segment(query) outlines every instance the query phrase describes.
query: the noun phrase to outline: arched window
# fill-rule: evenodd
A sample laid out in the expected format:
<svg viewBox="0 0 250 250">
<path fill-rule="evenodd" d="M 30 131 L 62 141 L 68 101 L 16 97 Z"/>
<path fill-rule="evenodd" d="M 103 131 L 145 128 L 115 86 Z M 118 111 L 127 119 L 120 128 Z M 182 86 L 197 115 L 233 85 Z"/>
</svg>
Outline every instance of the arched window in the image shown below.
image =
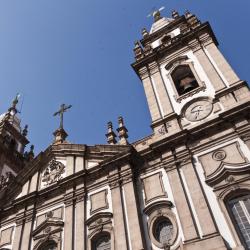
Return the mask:
<svg viewBox="0 0 250 250">
<path fill-rule="evenodd" d="M 245 195 L 240 197 L 232 199 L 228 202 L 229 208 L 234 221 L 233 225 L 236 225 L 236 229 L 239 235 L 241 240 L 245 246 L 246 249 L 250 249 L 250 195 Z"/>
<path fill-rule="evenodd" d="M 175 85 L 177 91 L 179 95 L 182 95 L 189 92 L 198 87 L 199 87 L 199 85 L 191 69 L 188 65 L 178 65 L 171 74 L 171 76 Z"/>
<path fill-rule="evenodd" d="M 111 250 L 111 242 L 110 235 L 108 234 L 102 234 L 98 236 L 94 239 L 92 246 L 92 249 L 95 250 Z"/>
<path fill-rule="evenodd" d="M 57 243 L 55 241 L 51 240 L 47 242 L 46 242 L 39 247 L 38 250 L 57 250 Z"/>
<path fill-rule="evenodd" d="M 164 245 L 165 244 L 169 243 L 171 241 L 173 237 L 173 233 L 174 229 L 173 230 L 173 225 L 169 219 L 165 217 L 161 217 L 155 222 L 154 229 L 154 236 L 157 241 Z"/>
</svg>

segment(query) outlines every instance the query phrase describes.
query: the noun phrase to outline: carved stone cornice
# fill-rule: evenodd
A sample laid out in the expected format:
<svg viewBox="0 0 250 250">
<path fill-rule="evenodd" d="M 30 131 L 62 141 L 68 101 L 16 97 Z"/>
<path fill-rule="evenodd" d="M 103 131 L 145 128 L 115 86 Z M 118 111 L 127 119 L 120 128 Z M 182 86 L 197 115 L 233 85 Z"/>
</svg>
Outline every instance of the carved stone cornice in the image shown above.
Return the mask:
<svg viewBox="0 0 250 250">
<path fill-rule="evenodd" d="M 156 61 L 150 63 L 149 62 L 148 67 L 150 74 L 154 74 L 158 72 L 159 72 L 159 70 L 158 65 Z"/>
<path fill-rule="evenodd" d="M 141 79 L 142 80 L 143 80 L 149 77 L 149 73 L 147 67 L 143 67 L 139 69 L 139 75 Z"/>
</svg>

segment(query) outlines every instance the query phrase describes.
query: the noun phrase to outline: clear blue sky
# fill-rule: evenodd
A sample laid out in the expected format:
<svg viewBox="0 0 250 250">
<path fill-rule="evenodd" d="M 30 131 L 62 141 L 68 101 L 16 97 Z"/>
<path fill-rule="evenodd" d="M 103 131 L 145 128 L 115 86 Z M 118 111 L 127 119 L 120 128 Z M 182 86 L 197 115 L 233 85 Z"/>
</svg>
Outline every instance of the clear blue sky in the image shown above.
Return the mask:
<svg viewBox="0 0 250 250">
<path fill-rule="evenodd" d="M 196 14 L 203 21 L 209 20 L 218 38 L 221 50 L 242 79 L 249 81 L 250 34 L 249 30 L 250 18 L 250 1 L 244 0 L 189 0 L 171 0 L 167 1 L 153 0 L 129 0 L 123 1 L 109 0 L 0 0 L 0 9 L 0 113 L 6 111 L 16 93 L 20 91 L 24 99 L 21 116 L 23 125 L 29 124 L 29 140 L 34 144 L 37 152 L 45 149 L 53 140 L 52 132 L 57 128 L 59 121 L 52 116 L 61 103 L 72 104 L 72 109 L 65 116 L 65 128 L 69 135 L 68 140 L 73 143 L 92 144 L 105 144 L 106 123 L 111 120 L 117 128 L 117 117 L 123 114 L 129 133 L 130 141 L 134 141 L 151 133 L 150 125 L 151 121 L 142 85 L 130 65 L 133 61 L 133 41 L 141 38 L 141 28 L 145 27 L 149 28 L 153 20 L 145 16 L 155 7 L 167 6 L 163 14 L 168 17 L 173 9 L 178 10 L 181 14 L 187 9 Z"/>
</svg>

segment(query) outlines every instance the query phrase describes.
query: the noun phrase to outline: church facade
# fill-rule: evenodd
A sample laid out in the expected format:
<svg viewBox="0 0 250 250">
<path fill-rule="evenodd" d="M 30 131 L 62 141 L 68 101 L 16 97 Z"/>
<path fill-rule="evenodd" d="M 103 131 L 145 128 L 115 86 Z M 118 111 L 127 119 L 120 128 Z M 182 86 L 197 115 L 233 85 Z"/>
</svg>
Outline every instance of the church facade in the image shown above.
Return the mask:
<svg viewBox="0 0 250 250">
<path fill-rule="evenodd" d="M 182 15 L 173 10 L 171 18 L 162 17 L 159 11 L 153 13 L 154 21 L 150 31 L 142 29 L 142 39 L 136 42 L 134 47 L 135 61 L 132 66 L 141 81 L 144 88 L 152 120 L 152 134 L 134 143 L 128 143 L 128 133 L 122 117 L 119 116 L 117 132 L 113 129 L 112 123 L 108 123 L 107 140 L 109 144 L 90 146 L 83 144 L 72 144 L 66 140 L 67 134 L 63 128 L 63 124 L 54 132 L 55 140 L 46 150 L 34 157 L 33 146 L 28 152 L 24 152 L 25 147 L 29 142 L 27 138 L 27 126 L 22 129 L 17 113 L 17 97 L 7 112 L 0 117 L 0 250 L 158 250 L 162 249 L 181 250 L 221 250 L 232 249 L 237 250 L 250 249 L 250 111 L 250 97 L 248 85 L 238 77 L 218 48 L 218 43 L 211 27 L 208 22 L 201 23 L 195 15 L 188 12 Z M 57 113 L 63 116 L 65 106 Z"/>
</svg>

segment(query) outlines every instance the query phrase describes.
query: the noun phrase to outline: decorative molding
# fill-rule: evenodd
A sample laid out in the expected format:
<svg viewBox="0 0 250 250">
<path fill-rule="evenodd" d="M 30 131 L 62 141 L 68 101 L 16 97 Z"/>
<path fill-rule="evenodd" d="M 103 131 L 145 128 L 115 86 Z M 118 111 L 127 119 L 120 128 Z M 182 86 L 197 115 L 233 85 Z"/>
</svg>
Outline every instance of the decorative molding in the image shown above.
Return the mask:
<svg viewBox="0 0 250 250">
<path fill-rule="evenodd" d="M 184 62 L 186 62 L 189 58 L 186 56 L 182 56 L 178 57 L 168 63 L 165 67 L 166 70 L 170 71 L 174 70 L 172 69 L 180 65 Z"/>
<path fill-rule="evenodd" d="M 167 198 L 167 193 L 166 193 L 162 178 L 162 172 L 158 172 L 151 175 L 147 176 L 143 178 L 142 177 L 142 182 L 144 190 L 145 196 L 145 204 L 148 204 L 155 200 L 162 198 Z M 156 178 L 159 180 L 155 180 L 155 188 L 159 183 L 158 189 L 159 188 L 162 190 L 156 190 L 160 192 L 157 194 L 152 193 L 148 190 L 152 190 L 148 188 L 147 187 L 148 184 L 149 186 L 153 183 L 150 182 L 154 181 L 153 177 L 154 178 Z M 152 181 L 148 180 L 149 183 L 146 182 L 146 179 L 150 179 L 151 177 Z"/>
<path fill-rule="evenodd" d="M 91 215 L 97 212 L 108 208 L 109 206 L 107 197 L 108 191 L 107 189 L 106 189 L 90 195 L 90 203 L 91 205 L 90 209 L 90 213 Z M 98 199 L 94 199 L 95 195 Z M 105 197 L 102 197 L 103 196 Z"/>
<path fill-rule="evenodd" d="M 216 150 L 212 155 L 212 158 L 217 161 L 221 161 L 225 159 L 226 157 L 227 156 L 225 151 L 221 149 L 220 150 Z"/>
<path fill-rule="evenodd" d="M 143 210 L 143 212 L 149 216 L 152 213 L 156 210 L 158 215 L 162 214 L 162 209 L 160 208 L 165 208 L 163 207 L 170 209 L 173 207 L 173 203 L 171 201 L 165 200 L 159 200 L 161 201 L 157 201 L 150 204 L 146 206 Z"/>
</svg>

